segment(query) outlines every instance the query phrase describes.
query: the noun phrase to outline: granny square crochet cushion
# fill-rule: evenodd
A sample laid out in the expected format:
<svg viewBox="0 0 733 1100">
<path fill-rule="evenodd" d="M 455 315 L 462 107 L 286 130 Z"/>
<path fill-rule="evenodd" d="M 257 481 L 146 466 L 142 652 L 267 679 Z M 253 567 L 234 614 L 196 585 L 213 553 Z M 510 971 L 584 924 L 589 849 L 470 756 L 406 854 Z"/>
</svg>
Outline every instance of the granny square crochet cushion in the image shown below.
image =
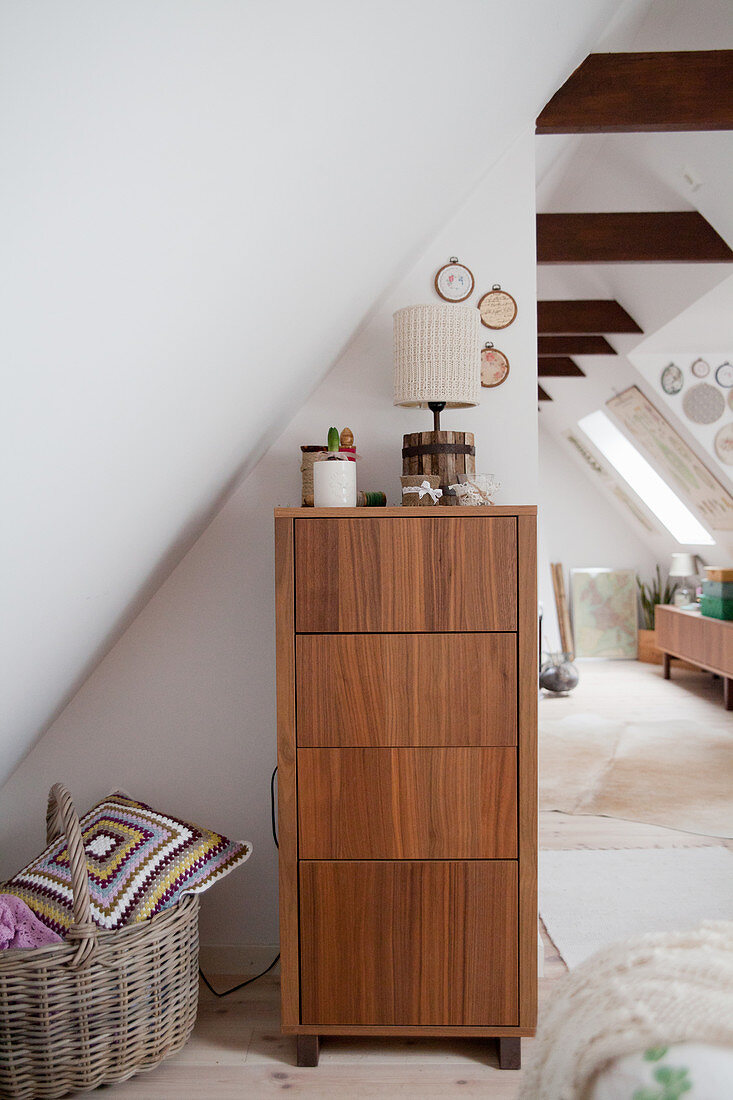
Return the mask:
<svg viewBox="0 0 733 1100">
<path fill-rule="evenodd" d="M 90 888 L 92 918 L 101 929 L 114 929 L 150 918 L 160 911 L 174 905 L 186 893 L 201 893 L 250 857 L 251 844 L 232 841 L 222 835 L 159 812 L 121 792 L 115 792 L 97 804 L 81 819 Z M 70 868 L 65 839 L 59 837 L 33 861 L 0 888 L 1 892 L 19 896 L 46 926 L 63 937 L 74 919 Z"/>
</svg>

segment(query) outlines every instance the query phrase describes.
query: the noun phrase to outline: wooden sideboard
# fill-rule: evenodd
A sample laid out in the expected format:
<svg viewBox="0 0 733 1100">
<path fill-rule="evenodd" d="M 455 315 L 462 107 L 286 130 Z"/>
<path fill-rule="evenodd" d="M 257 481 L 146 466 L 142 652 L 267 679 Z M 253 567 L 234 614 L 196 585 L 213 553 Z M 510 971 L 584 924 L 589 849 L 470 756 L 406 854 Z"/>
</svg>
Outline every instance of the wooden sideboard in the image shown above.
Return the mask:
<svg viewBox="0 0 733 1100">
<path fill-rule="evenodd" d="M 520 1037 L 534 1034 L 536 1018 L 537 909 L 536 776 L 537 671 L 536 508 L 445 508 L 276 509 L 275 511 L 282 1029 L 298 1036 L 298 1064 L 317 1065 L 320 1035 L 457 1035 L 499 1038 L 500 1065 L 513 1069 L 520 1064 Z"/>
<path fill-rule="evenodd" d="M 658 605 L 655 614 L 655 644 L 663 652 L 664 678 L 670 679 L 671 657 L 681 658 L 722 677 L 724 690 L 724 704 L 727 710 L 733 710 L 733 622 L 706 617 L 695 611 L 688 611 L 669 605 Z"/>
</svg>

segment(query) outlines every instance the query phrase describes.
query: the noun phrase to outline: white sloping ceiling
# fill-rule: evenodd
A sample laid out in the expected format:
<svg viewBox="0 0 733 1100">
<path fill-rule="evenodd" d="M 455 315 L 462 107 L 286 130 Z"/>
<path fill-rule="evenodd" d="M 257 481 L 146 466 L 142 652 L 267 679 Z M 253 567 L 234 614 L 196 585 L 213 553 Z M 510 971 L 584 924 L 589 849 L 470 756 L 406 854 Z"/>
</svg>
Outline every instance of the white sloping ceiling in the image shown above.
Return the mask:
<svg viewBox="0 0 733 1100">
<path fill-rule="evenodd" d="M 595 42 L 619 0 L 507 3 L 496 0 L 392 0 L 259 3 L 252 0 L 134 0 L 100 5 L 96 0 L 28 0 L 3 6 L 0 33 L 0 139 L 4 153 L 3 254 L 4 478 L 3 622 L 6 642 L 0 781 L 8 774 L 210 519 L 223 499 L 325 374 L 374 303 L 520 133 Z"/>
</svg>

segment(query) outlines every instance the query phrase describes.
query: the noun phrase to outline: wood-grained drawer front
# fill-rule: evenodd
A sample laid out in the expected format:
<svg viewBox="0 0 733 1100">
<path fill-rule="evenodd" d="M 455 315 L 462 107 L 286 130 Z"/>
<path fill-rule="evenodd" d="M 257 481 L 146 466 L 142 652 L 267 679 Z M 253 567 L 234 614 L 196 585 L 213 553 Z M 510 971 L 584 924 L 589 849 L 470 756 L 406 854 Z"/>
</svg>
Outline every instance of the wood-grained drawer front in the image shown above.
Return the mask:
<svg viewBox="0 0 733 1100">
<path fill-rule="evenodd" d="M 517 965 L 517 863 L 508 861 L 302 862 L 300 866 L 302 1024 L 465 1026 L 515 1026 L 518 1022 Z"/>
<path fill-rule="evenodd" d="M 302 859 L 513 859 L 517 858 L 516 750 L 512 748 L 357 748 L 339 749 L 309 748 L 298 750 L 299 852 Z"/>
<path fill-rule="evenodd" d="M 297 703 L 297 740 L 299 746 L 515 745 L 517 741 L 517 673 L 516 636 L 512 634 L 315 634 L 296 637 Z"/>
<path fill-rule="evenodd" d="M 515 631 L 517 619 L 517 544 L 515 517 L 464 517 L 304 519 L 294 520 L 295 556 L 296 630 L 300 632 L 481 631 Z"/>
</svg>

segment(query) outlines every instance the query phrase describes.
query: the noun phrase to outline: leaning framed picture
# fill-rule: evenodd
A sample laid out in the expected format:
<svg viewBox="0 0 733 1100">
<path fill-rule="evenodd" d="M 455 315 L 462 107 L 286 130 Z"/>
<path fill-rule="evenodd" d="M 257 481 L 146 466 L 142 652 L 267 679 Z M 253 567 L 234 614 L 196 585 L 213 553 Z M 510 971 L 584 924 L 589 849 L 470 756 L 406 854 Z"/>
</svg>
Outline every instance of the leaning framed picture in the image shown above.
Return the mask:
<svg viewBox="0 0 733 1100">
<path fill-rule="evenodd" d="M 638 625 L 636 577 L 634 570 L 615 570 L 606 568 L 571 569 L 572 621 L 576 658 L 635 659 L 638 652 Z"/>
</svg>

